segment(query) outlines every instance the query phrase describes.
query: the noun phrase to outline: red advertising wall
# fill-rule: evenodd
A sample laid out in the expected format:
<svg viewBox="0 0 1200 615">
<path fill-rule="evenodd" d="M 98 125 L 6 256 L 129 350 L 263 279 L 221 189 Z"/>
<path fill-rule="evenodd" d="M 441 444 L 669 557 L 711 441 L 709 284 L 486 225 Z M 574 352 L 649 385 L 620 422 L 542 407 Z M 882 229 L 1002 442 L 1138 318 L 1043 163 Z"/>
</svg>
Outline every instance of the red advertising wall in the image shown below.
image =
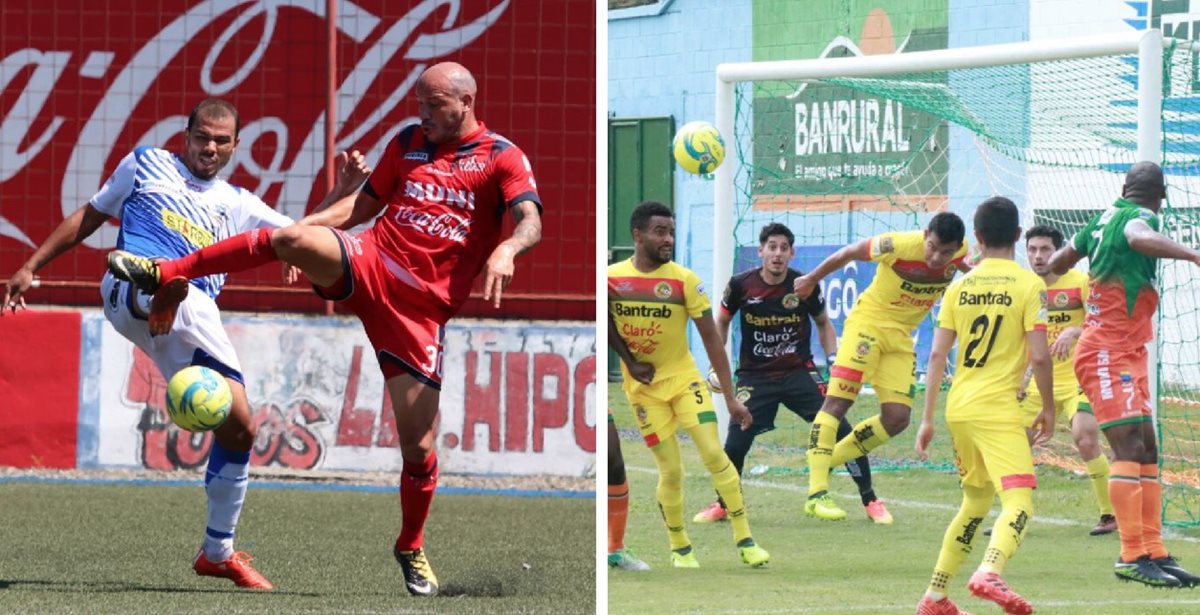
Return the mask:
<svg viewBox="0 0 1200 615">
<path fill-rule="evenodd" d="M 76 464 L 77 423 L 80 389 L 79 375 L 81 328 L 81 315 L 77 312 L 23 312 L 0 317 L 0 400 L 0 456 L 0 466 L 55 468 L 74 468 Z"/>
<path fill-rule="evenodd" d="M 7 278 L 69 213 L 88 201 L 124 155 L 140 143 L 178 150 L 188 111 L 209 95 L 227 99 L 239 109 L 242 125 L 240 148 L 223 175 L 294 218 L 304 215 L 324 196 L 327 22 L 324 0 L 288 7 L 244 0 L 155 1 L 11 0 L 0 4 L 0 191 L 0 277 Z M 519 261 L 508 304 L 498 311 L 476 299 L 465 307 L 466 316 L 593 319 L 595 288 L 595 6 L 592 0 L 365 0 L 336 3 L 336 149 L 358 148 L 375 162 L 387 141 L 417 113 L 411 85 L 425 66 L 450 59 L 471 68 L 479 84 L 478 117 L 524 149 L 532 162 L 545 206 L 543 242 Z M 96 284 L 103 271 L 102 253 L 115 245 L 116 227 L 107 228 L 39 272 L 43 285 L 28 296 L 31 303 L 98 305 Z M 304 287 L 281 288 L 278 266 L 232 275 L 219 303 L 225 308 L 258 311 L 289 309 L 320 311 L 324 306 Z"/>
</svg>

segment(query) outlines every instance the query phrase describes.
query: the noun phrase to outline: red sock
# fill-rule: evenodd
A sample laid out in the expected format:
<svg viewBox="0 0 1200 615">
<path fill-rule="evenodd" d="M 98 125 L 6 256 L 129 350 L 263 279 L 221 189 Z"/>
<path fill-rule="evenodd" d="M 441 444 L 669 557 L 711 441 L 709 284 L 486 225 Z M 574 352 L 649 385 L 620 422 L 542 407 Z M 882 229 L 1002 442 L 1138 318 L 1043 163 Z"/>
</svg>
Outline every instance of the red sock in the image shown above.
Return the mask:
<svg viewBox="0 0 1200 615">
<path fill-rule="evenodd" d="M 235 272 L 254 268 L 279 259 L 271 243 L 273 229 L 255 229 L 248 232 L 233 236 L 204 248 L 182 258 L 166 261 L 159 261 L 160 280 L 165 281 L 181 276 L 192 279 L 214 274 Z"/>
<path fill-rule="evenodd" d="M 613 553 L 624 547 L 623 543 L 627 522 L 629 503 L 629 493 L 627 481 L 619 485 L 608 485 L 608 552 Z"/>
<path fill-rule="evenodd" d="M 423 530 L 430 508 L 437 482 L 438 474 L 436 453 L 432 451 L 422 464 L 404 461 L 400 484 L 400 499 L 402 514 L 402 526 L 396 545 L 399 550 L 410 551 L 421 547 L 423 543 Z"/>
</svg>

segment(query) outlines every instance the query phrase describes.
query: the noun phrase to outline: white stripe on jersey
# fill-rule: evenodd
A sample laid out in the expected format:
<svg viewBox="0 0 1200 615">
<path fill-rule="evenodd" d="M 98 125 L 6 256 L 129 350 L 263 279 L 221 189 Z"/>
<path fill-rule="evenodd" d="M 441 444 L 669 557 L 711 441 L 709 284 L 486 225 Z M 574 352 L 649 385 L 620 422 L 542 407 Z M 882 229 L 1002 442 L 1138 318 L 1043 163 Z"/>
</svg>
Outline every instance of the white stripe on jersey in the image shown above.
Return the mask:
<svg viewBox="0 0 1200 615">
<path fill-rule="evenodd" d="M 256 196 L 219 179 L 205 181 L 196 178 L 176 155 L 158 148 L 139 147 L 124 159 L 104 186 L 91 200 L 94 207 L 121 220 L 118 248 L 143 256 L 155 258 L 178 258 L 236 234 L 255 228 L 284 226 L 292 221 L 271 209 Z M 219 294 L 226 275 L 216 274 L 191 281 L 213 299 Z"/>
</svg>

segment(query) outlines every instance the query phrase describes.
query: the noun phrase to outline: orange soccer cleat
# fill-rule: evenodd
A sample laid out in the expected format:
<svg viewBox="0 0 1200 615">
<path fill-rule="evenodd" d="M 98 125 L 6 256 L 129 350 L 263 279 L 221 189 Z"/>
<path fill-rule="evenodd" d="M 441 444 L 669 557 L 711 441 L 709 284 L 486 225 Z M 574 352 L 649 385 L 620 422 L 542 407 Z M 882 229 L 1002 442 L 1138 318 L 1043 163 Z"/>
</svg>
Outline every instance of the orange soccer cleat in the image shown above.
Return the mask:
<svg viewBox="0 0 1200 615">
<path fill-rule="evenodd" d="M 197 575 L 223 577 L 231 580 L 239 587 L 264 590 L 270 590 L 274 589 L 273 585 L 250 565 L 253 558 L 247 553 L 240 551 L 235 552 L 232 557 L 222 562 L 216 563 L 209 560 L 201 548 L 194 560 L 193 568 Z"/>
<path fill-rule="evenodd" d="M 693 523 L 710 523 L 727 520 L 727 511 L 721 506 L 720 502 L 714 502 L 700 511 L 693 518 Z"/>
<path fill-rule="evenodd" d="M 883 500 L 875 499 L 864 507 L 867 515 L 872 522 L 876 524 L 887 525 L 893 524 L 894 520 L 892 516 L 885 506 Z"/>
<path fill-rule="evenodd" d="M 186 278 L 180 277 L 175 277 L 163 284 L 151 297 L 150 312 L 148 316 L 148 323 L 151 334 L 155 336 L 169 334 L 173 326 L 179 305 L 187 298 L 190 284 Z"/>
</svg>

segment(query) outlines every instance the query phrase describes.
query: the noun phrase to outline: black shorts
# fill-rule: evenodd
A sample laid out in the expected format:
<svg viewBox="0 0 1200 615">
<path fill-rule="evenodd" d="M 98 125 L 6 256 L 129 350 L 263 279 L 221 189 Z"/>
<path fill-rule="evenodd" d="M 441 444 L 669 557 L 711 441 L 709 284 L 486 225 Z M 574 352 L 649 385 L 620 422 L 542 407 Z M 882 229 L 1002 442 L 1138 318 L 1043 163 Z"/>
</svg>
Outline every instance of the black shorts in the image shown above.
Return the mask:
<svg viewBox="0 0 1200 615">
<path fill-rule="evenodd" d="M 822 406 L 825 398 L 826 382 L 811 360 L 806 369 L 795 372 L 785 378 L 777 380 L 761 377 L 749 377 L 739 378 L 736 385 L 736 398 L 746 405 L 753 418 L 752 430 L 756 435 L 775 429 L 775 421 L 780 404 L 782 404 L 806 422 L 811 423 Z M 738 427 L 731 423 L 731 428 Z"/>
</svg>

